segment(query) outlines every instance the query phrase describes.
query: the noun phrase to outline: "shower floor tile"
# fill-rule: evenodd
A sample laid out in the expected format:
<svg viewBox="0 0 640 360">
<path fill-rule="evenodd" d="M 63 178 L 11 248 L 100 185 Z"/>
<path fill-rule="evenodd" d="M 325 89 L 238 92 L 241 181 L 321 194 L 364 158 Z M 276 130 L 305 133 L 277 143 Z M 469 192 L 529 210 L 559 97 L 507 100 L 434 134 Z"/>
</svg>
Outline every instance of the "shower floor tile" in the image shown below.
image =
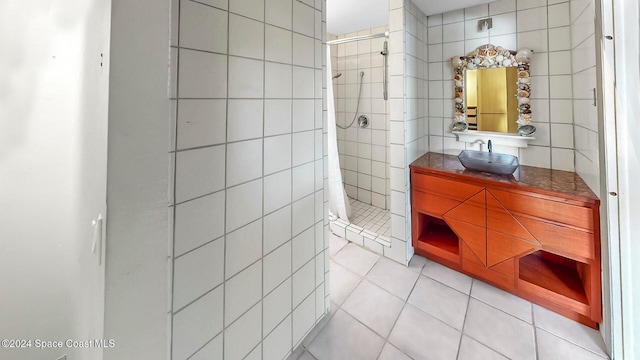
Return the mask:
<svg viewBox="0 0 640 360">
<path fill-rule="evenodd" d="M 354 199 L 350 199 L 349 198 L 352 210 L 352 218 L 350 219 L 352 224 L 359 226 L 369 231 L 390 238 L 390 210 L 382 209 L 372 205 L 364 203 Z"/>
</svg>

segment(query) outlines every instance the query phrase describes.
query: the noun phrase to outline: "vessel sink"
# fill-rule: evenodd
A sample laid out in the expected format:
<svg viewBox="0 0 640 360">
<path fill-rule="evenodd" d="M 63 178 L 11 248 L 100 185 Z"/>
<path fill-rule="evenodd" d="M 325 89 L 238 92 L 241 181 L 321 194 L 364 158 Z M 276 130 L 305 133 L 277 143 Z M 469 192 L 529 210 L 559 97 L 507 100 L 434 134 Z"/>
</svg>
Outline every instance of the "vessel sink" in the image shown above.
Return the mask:
<svg viewBox="0 0 640 360">
<path fill-rule="evenodd" d="M 502 175 L 511 175 L 519 166 L 518 158 L 512 155 L 506 154 L 488 152 L 469 150 L 463 150 L 458 156 L 459 160 L 465 168 L 485 172 Z"/>
</svg>

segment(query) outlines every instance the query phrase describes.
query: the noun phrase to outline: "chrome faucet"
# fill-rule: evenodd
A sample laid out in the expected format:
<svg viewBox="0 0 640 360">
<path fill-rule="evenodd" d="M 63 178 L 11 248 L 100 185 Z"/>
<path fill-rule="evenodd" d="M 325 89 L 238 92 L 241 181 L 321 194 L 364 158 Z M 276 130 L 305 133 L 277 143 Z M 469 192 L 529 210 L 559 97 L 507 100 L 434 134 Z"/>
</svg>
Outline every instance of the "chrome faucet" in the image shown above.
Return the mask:
<svg viewBox="0 0 640 360">
<path fill-rule="evenodd" d="M 492 144 L 491 140 L 488 140 L 488 149 L 489 153 L 492 153 Z"/>
</svg>

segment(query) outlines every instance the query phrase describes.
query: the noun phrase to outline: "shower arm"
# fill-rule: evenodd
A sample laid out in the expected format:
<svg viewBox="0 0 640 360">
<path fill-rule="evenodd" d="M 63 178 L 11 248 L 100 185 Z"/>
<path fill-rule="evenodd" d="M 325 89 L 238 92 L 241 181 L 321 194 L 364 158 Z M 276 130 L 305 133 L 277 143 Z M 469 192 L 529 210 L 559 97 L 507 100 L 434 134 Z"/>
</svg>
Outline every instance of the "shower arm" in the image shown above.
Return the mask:
<svg viewBox="0 0 640 360">
<path fill-rule="evenodd" d="M 383 96 L 384 100 L 388 100 L 387 83 L 387 69 L 388 47 L 388 43 L 385 39 L 383 49 L 380 54 L 383 55 L 384 59 L 383 66 Z"/>
</svg>

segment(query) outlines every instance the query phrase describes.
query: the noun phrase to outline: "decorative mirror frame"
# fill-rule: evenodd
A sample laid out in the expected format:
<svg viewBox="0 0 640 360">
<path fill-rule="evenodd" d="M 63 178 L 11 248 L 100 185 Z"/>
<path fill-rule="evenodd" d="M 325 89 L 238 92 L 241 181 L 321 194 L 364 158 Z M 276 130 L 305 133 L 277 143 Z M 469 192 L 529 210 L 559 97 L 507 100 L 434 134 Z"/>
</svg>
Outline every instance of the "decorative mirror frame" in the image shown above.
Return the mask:
<svg viewBox="0 0 640 360">
<path fill-rule="evenodd" d="M 455 115 L 452 129 L 455 131 L 463 131 L 467 129 L 468 125 L 465 113 L 466 113 L 464 91 L 464 71 L 467 69 L 471 70 L 478 69 L 509 67 L 518 67 L 518 90 L 517 94 L 518 106 L 518 117 L 517 121 L 520 135 L 530 135 L 536 130 L 531 124 L 531 108 L 530 101 L 531 85 L 529 65 L 532 57 L 532 50 L 525 48 L 516 51 L 505 49 L 500 46 L 495 46 L 491 44 L 486 44 L 477 48 L 465 56 L 453 57 L 451 61 L 454 73 L 454 94 L 455 92 L 454 105 Z"/>
</svg>

